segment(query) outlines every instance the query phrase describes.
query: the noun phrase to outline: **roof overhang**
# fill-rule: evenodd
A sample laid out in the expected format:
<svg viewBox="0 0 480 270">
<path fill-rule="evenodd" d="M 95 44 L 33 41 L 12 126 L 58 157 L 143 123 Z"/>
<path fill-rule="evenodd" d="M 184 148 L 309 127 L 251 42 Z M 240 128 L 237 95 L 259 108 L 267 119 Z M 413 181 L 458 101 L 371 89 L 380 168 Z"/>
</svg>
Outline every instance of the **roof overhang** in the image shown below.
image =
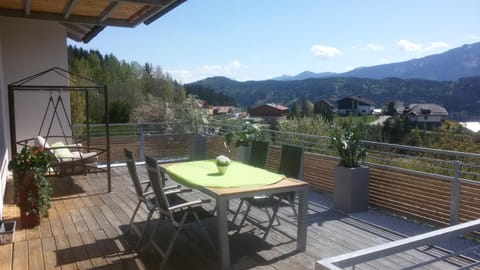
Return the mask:
<svg viewBox="0 0 480 270">
<path fill-rule="evenodd" d="M 87 43 L 107 26 L 130 27 L 134 27 L 142 23 L 148 25 L 186 1 L 187 0 L 9 0 L 5 1 L 0 1 L 0 16 L 15 17 L 42 20 L 55 21 L 65 26 L 67 30 L 67 36 L 73 40 Z"/>
</svg>

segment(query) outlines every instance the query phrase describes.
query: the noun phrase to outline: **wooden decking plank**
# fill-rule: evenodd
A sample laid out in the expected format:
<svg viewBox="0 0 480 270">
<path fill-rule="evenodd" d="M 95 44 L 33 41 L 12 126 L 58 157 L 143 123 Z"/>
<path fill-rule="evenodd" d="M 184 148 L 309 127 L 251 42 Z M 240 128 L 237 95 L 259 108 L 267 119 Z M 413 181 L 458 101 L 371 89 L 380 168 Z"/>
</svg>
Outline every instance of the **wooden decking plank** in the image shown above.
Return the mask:
<svg viewBox="0 0 480 270">
<path fill-rule="evenodd" d="M 29 259 L 28 263 L 29 269 L 33 269 L 38 270 L 45 269 L 44 266 L 44 261 L 43 257 L 44 257 L 41 240 L 37 238 L 38 239 L 34 239 L 28 240 L 28 254 Z"/>
<path fill-rule="evenodd" d="M 58 263 L 56 249 L 55 239 L 52 237 L 44 237 L 41 239 L 42 243 L 43 255 L 44 255 L 45 269 L 61 269 L 61 267 Z"/>
<path fill-rule="evenodd" d="M 40 238 L 40 228 L 38 226 L 31 228 L 27 228 L 25 229 L 27 238 L 27 240 L 36 239 Z"/>
<path fill-rule="evenodd" d="M 8 269 L 12 269 L 13 251 L 13 245 L 11 242 L 10 244 L 0 245 L 0 264 L 1 268 L 6 270 Z"/>
<path fill-rule="evenodd" d="M 72 219 L 73 223 L 75 226 L 77 232 L 84 232 L 89 230 L 89 229 L 79 209 L 70 209 L 69 212 Z"/>
<path fill-rule="evenodd" d="M 108 264 L 101 249 L 99 243 L 96 241 L 94 236 L 91 231 L 86 231 L 88 232 L 81 232 L 80 235 L 81 238 L 83 243 L 86 248 L 87 253 L 92 263 L 95 268 L 101 268 L 105 269 L 105 268 Z"/>
<path fill-rule="evenodd" d="M 55 209 L 50 209 L 49 212 L 49 222 L 52 233 L 53 236 L 64 235 L 65 233 L 65 231 L 62 224 L 61 219 L 59 212 Z"/>
<path fill-rule="evenodd" d="M 80 234 L 76 233 L 75 234 L 71 234 L 67 235 L 73 255 L 74 258 L 78 269 L 91 269 L 93 265 L 92 264 L 86 250 L 84 245 L 83 244 Z"/>
<path fill-rule="evenodd" d="M 73 234 L 77 233 L 77 232 L 69 211 L 64 211 L 64 212 L 60 214 L 60 219 L 63 226 L 63 228 L 65 232 L 65 234 Z"/>
<path fill-rule="evenodd" d="M 50 219 L 48 218 L 42 218 L 40 224 L 39 233 L 40 231 L 40 237 L 43 238 L 52 237 L 52 232 L 50 224 Z"/>
<path fill-rule="evenodd" d="M 85 222 L 88 227 L 89 231 L 93 231 L 100 230 L 101 228 L 93 214 L 92 215 L 91 208 L 89 207 L 85 208 L 80 209 L 80 214 L 81 212 L 82 216 L 85 221 Z"/>
<path fill-rule="evenodd" d="M 117 251 L 119 252 L 120 259 L 127 269 L 143 269 L 143 263 L 137 258 L 136 253 L 128 250 L 130 250 L 125 240 L 120 237 L 118 237 L 117 231 L 112 227 L 111 227 L 104 230 L 108 237 L 113 240 L 112 243 Z M 112 237 L 112 236 L 116 235 L 117 233 L 117 237 Z"/>
<path fill-rule="evenodd" d="M 112 239 L 109 239 L 105 232 L 103 230 L 100 230 L 96 231 L 92 231 L 92 234 L 98 244 L 98 248 L 102 253 L 106 261 L 110 266 L 113 269 L 125 269 L 119 262 L 121 261 Z"/>
<path fill-rule="evenodd" d="M 28 267 L 29 263 L 28 242 L 26 241 L 16 241 L 14 245 L 13 262 L 13 269 L 23 270 L 24 269 L 29 269 Z"/>
<path fill-rule="evenodd" d="M 57 255 L 57 260 L 62 269 L 63 270 L 77 269 L 74 258 L 72 249 L 70 248 L 70 244 L 68 240 L 67 235 L 60 235 L 53 237 L 55 238 L 55 242 L 57 249 L 56 251 Z"/>
</svg>

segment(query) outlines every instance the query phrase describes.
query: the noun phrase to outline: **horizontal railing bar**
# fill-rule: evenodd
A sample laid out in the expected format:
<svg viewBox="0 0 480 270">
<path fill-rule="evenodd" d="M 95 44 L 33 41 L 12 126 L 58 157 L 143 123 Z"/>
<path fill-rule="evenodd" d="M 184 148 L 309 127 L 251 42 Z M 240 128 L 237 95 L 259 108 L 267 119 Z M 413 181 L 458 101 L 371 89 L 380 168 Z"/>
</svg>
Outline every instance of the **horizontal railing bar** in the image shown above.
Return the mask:
<svg viewBox="0 0 480 270">
<path fill-rule="evenodd" d="M 316 266 L 316 270 L 325 269 L 339 269 L 350 266 L 355 265 L 376 259 L 415 248 L 421 246 L 429 244 L 435 241 L 454 236 L 463 235 L 471 232 L 480 229 L 480 219 L 475 220 L 452 226 L 440 229 L 434 231 L 387 243 L 364 249 L 352 252 L 334 257 L 317 261 Z"/>
</svg>

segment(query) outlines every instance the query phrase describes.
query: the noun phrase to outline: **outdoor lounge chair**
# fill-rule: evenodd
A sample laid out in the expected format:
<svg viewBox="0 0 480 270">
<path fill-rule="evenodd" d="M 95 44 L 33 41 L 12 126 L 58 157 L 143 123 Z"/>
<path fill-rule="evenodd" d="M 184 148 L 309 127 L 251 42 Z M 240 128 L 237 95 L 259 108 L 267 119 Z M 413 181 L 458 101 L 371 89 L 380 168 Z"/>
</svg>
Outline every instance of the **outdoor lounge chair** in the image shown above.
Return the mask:
<svg viewBox="0 0 480 270">
<path fill-rule="evenodd" d="M 50 145 L 45 138 L 41 136 L 37 136 L 36 141 L 37 145 L 44 147 L 48 151 L 52 158 L 51 166 L 55 173 L 63 176 L 85 174 L 91 171 L 96 171 L 98 156 L 102 153 L 101 150 L 97 152 L 86 152 L 84 147 L 80 144 L 65 144 L 62 142 L 57 142 Z"/>
<path fill-rule="evenodd" d="M 242 202 L 247 202 L 247 208 L 241 221 L 237 232 L 239 232 L 243 226 L 244 223 L 247 218 L 252 206 L 263 209 L 266 211 L 269 221 L 268 226 L 266 227 L 263 239 L 266 239 L 275 219 L 277 218 L 277 214 L 283 200 L 287 200 L 292 209 L 295 216 L 297 215 L 294 203 L 295 199 L 295 192 L 290 192 L 286 193 L 276 194 L 265 196 L 250 197 L 242 199 L 236 214 L 234 217 L 235 219 L 242 206 Z M 298 179 L 302 179 L 303 165 L 303 148 L 301 147 L 286 145 L 282 145 L 281 156 L 278 172 L 285 175 L 286 177 L 290 177 Z M 267 210 L 271 208 L 273 213 L 271 213 Z"/>
<path fill-rule="evenodd" d="M 211 201 L 207 199 L 204 199 L 184 202 L 179 204 L 171 205 L 169 199 L 166 195 L 163 184 L 162 177 L 158 164 L 156 160 L 146 156 L 146 162 L 147 170 L 153 192 L 158 206 L 156 209 L 159 214 L 159 218 L 160 222 L 169 224 L 173 227 L 174 231 L 168 244 L 166 250 L 163 250 L 154 243 L 153 236 L 157 228 L 156 226 L 149 241 L 160 254 L 163 259 L 161 263 L 160 269 L 164 268 L 177 238 L 183 227 L 186 223 L 195 222 L 199 225 L 207 241 L 214 247 L 214 246 L 205 229 L 196 211 L 198 208 L 202 208 L 202 205 Z"/>
<path fill-rule="evenodd" d="M 131 218 L 128 226 L 125 233 L 128 234 L 133 222 L 136 215 L 139 209 L 141 204 L 143 203 L 147 209 L 149 213 L 145 227 L 147 226 L 150 219 L 157 206 L 153 192 L 149 191 L 150 185 L 150 181 L 148 180 L 141 181 L 139 177 L 137 172 L 135 159 L 133 152 L 126 149 L 124 149 L 126 160 L 127 167 L 135 190 L 138 201 Z M 192 190 L 190 189 L 181 189 L 181 185 L 175 185 L 164 188 L 166 195 L 175 194 L 182 192 L 187 192 Z"/>
</svg>

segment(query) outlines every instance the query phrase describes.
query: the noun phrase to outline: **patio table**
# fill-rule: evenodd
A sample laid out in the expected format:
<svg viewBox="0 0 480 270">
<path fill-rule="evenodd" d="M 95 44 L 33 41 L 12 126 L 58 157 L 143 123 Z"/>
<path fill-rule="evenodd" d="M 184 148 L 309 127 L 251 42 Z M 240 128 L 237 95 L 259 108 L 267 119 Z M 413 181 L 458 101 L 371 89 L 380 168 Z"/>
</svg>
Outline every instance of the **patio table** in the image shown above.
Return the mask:
<svg viewBox="0 0 480 270">
<path fill-rule="evenodd" d="M 170 176 L 172 180 L 184 185 L 197 189 L 215 199 L 217 210 L 217 228 L 218 246 L 221 269 L 230 269 L 230 251 L 228 233 L 227 208 L 227 204 L 230 199 L 249 197 L 267 194 L 283 193 L 288 192 L 297 192 L 299 199 L 297 225 L 297 251 L 306 251 L 307 215 L 307 199 L 308 185 L 306 182 L 276 174 L 263 169 L 259 169 L 239 162 L 232 162 L 226 174 L 222 175 L 218 174 L 216 166 L 213 160 L 204 160 L 202 161 L 196 161 L 160 164 L 161 172 Z M 239 177 L 245 181 L 238 181 Z"/>
</svg>

